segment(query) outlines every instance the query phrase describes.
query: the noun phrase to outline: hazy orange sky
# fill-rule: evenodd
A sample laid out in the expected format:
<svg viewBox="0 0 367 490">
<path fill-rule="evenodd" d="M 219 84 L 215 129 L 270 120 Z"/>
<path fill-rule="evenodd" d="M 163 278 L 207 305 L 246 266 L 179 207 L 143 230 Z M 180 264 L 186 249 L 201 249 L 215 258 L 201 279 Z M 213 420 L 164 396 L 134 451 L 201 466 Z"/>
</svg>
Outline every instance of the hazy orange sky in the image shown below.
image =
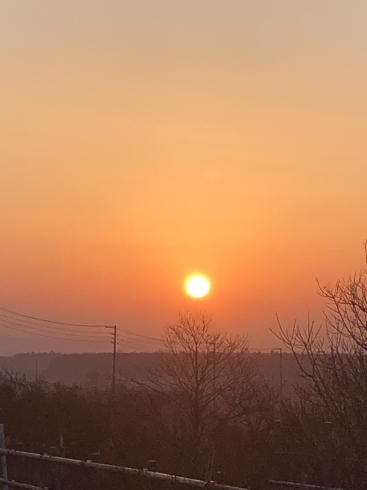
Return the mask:
<svg viewBox="0 0 367 490">
<path fill-rule="evenodd" d="M 249 336 L 251 348 L 268 348 L 278 344 L 268 330 L 276 326 L 276 311 L 287 322 L 306 319 L 308 310 L 320 319 L 321 305 L 314 277 L 324 283 L 349 274 L 364 266 L 363 242 L 367 237 L 366 218 L 367 162 L 367 2 L 338 0 L 225 0 L 118 0 L 0 1 L 0 149 L 0 192 L 1 214 L 0 255 L 0 305 L 30 315 L 78 323 L 106 323 L 147 336 L 159 336 L 164 326 L 176 320 L 178 311 L 203 309 L 212 314 L 216 328 Z M 95 345 L 38 337 L 0 327 L 1 341 L 0 354 L 26 350 L 108 350 L 110 345 Z M 182 285 L 187 274 L 198 269 L 212 279 L 212 293 L 204 300 L 187 299 Z M 120 345 L 121 350 L 148 349 L 153 345 L 143 340 Z"/>
</svg>

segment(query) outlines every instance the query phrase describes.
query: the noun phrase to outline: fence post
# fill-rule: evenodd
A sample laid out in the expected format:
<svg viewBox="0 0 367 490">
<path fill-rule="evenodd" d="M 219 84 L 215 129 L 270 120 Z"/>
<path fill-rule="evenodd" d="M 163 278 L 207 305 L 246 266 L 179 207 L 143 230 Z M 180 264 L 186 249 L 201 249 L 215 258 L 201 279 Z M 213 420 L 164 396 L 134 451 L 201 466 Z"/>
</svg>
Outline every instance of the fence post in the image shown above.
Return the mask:
<svg viewBox="0 0 367 490">
<path fill-rule="evenodd" d="M 2 478 L 8 480 L 7 463 L 6 455 L 2 455 L 1 458 L 1 462 Z M 0 423 L 0 446 L 2 449 L 6 449 L 5 446 L 5 442 L 4 425 Z M 3 490 L 8 490 L 8 485 L 4 483 L 2 487 L 3 487 Z"/>
</svg>

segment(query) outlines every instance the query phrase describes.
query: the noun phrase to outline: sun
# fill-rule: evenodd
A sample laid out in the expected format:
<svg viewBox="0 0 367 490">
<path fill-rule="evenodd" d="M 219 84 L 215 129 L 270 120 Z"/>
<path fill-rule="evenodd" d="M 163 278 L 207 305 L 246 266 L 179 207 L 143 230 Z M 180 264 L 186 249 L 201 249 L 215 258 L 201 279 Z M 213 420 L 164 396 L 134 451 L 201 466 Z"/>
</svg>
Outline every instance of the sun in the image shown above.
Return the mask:
<svg viewBox="0 0 367 490">
<path fill-rule="evenodd" d="M 194 298 L 202 298 L 209 293 L 211 287 L 210 282 L 207 277 L 201 274 L 193 274 L 186 279 L 185 284 L 185 289 L 188 295 Z"/>
</svg>

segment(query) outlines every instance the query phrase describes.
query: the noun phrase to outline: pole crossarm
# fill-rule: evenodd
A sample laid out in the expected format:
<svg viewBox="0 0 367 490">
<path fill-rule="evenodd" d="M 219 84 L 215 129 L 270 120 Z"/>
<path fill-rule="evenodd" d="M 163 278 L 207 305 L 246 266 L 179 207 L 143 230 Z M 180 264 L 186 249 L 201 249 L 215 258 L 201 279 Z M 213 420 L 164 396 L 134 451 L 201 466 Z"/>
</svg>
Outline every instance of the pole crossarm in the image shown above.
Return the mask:
<svg viewBox="0 0 367 490">
<path fill-rule="evenodd" d="M 212 490 L 249 490 L 245 488 L 221 484 L 212 481 L 206 481 L 179 476 L 142 469 L 133 468 L 94 462 L 87 460 L 86 461 L 61 457 L 57 456 L 53 456 L 46 454 L 33 453 L 8 449 L 0 449 L 0 454 L 10 456 L 27 458 L 42 461 L 52 462 L 55 463 L 107 471 L 129 475 L 135 475 L 135 476 L 166 481 Z M 39 488 L 31 486 L 28 488 L 35 490 Z"/>
</svg>

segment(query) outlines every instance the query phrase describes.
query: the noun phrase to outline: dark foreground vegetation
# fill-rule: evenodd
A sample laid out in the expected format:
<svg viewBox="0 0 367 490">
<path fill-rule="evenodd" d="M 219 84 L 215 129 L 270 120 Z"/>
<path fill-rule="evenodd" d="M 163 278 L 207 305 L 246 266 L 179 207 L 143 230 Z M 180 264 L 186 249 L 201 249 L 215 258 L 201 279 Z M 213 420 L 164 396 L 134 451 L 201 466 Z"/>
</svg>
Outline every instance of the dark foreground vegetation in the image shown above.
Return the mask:
<svg viewBox="0 0 367 490">
<path fill-rule="evenodd" d="M 0 420 L 5 425 L 7 446 L 37 452 L 52 452 L 79 459 L 97 458 L 101 461 L 143 469 L 149 460 L 156 460 L 158 471 L 210 480 L 220 473 L 228 484 L 262 489 L 268 479 L 293 481 L 356 490 L 366 489 L 367 480 L 367 275 L 363 272 L 348 279 L 319 289 L 326 301 L 328 312 L 325 328 L 316 328 L 310 320 L 304 329 L 295 324 L 289 331 L 280 324 L 276 335 L 292 353 L 301 378 L 295 390 L 296 396 L 289 396 L 281 385 L 269 385 L 259 369 L 258 357 L 249 354 L 245 340 L 213 332 L 208 315 L 181 315 L 176 325 L 169 326 L 165 333 L 166 352 L 157 355 L 157 362 L 129 384 L 117 383 L 114 390 L 46 382 L 41 379 L 34 381 L 5 372 L 0 376 Z M 50 470 L 17 464 L 9 458 L 11 477 L 26 481 L 33 474 L 33 483 L 51 486 L 44 480 L 50 477 Z M 89 474 L 74 478 L 90 489 L 98 481 Z M 114 488 L 107 480 L 98 484 Z M 136 481 L 132 486 L 137 488 L 143 483 Z"/>
<path fill-rule="evenodd" d="M 204 423 L 209 425 L 211 421 L 202 421 L 199 435 L 194 436 L 184 408 L 180 410 L 177 404 L 169 401 L 165 395 L 144 388 L 130 389 L 118 386 L 113 401 L 110 391 L 94 391 L 57 384 L 49 385 L 40 381 L 33 383 L 4 374 L 0 382 L 1 419 L 5 426 L 7 447 L 29 451 L 55 453 L 78 459 L 90 459 L 93 453 L 100 453 L 100 461 L 141 468 L 146 467 L 147 461 L 156 459 L 158 471 L 197 477 L 209 476 L 210 468 L 201 469 L 202 465 L 214 465 L 214 470 L 227 473 L 226 483 L 260 487 L 264 479 L 281 476 L 277 469 L 277 457 L 280 450 L 274 404 L 271 398 L 263 400 L 263 394 L 258 393 L 258 399 L 253 399 L 251 411 L 241 416 L 242 420 L 229 419 L 220 421 L 215 433 L 205 433 Z M 17 477 L 20 481 L 29 481 L 30 469 L 34 463 L 22 463 L 21 468 L 26 472 L 20 475 L 19 461 L 15 460 L 10 466 L 9 471 L 11 478 Z M 212 441 L 215 441 L 215 454 L 213 454 Z M 202 448 L 194 447 L 194 439 Z M 292 477 L 287 464 L 287 476 Z M 296 479 L 298 475 L 296 468 L 293 474 Z"/>
</svg>

